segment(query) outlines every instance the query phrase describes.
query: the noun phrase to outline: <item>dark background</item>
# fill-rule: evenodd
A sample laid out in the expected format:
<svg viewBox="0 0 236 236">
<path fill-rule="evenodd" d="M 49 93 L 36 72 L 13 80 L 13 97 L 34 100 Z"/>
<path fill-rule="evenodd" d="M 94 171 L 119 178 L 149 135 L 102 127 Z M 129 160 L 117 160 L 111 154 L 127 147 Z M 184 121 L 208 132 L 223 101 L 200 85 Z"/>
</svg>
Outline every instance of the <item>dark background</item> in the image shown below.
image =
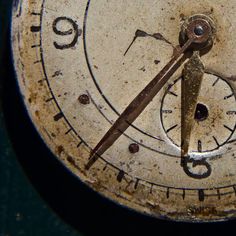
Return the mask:
<svg viewBox="0 0 236 236">
<path fill-rule="evenodd" d="M 183 235 L 193 236 L 196 235 L 201 236 L 210 235 L 235 234 L 235 221 L 221 223 L 207 224 L 190 224 L 162 221 L 137 214 L 121 207 L 105 199 L 85 186 L 77 179 L 68 172 L 54 157 L 46 147 L 32 125 L 22 103 L 19 93 L 12 65 L 10 35 L 11 7 L 11 0 L 0 0 L 0 114 L 0 236 L 44 236 L 65 235 L 72 236 L 89 235 L 93 236 L 98 235 Z"/>
</svg>

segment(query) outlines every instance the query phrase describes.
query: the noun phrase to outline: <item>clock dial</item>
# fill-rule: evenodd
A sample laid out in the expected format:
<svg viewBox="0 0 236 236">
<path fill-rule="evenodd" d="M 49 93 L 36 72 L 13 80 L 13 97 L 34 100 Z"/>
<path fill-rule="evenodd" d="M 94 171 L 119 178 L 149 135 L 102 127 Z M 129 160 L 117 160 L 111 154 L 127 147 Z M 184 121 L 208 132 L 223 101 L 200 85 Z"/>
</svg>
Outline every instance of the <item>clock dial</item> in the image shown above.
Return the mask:
<svg viewBox="0 0 236 236">
<path fill-rule="evenodd" d="M 235 85 L 236 43 L 234 33 L 236 29 L 235 16 L 236 1 L 214 1 L 210 0 L 192 1 L 180 0 L 176 1 L 132 0 L 115 1 L 75 0 L 67 1 L 44 0 L 34 1 L 30 0 L 15 3 L 13 7 L 12 40 L 15 67 L 21 92 L 30 116 L 38 131 L 49 148 L 62 163 L 85 183 L 99 193 L 120 204 L 155 217 L 183 221 L 219 221 L 235 217 L 236 189 L 235 129 L 236 117 Z M 181 99 L 181 93 L 190 93 L 192 83 L 188 85 L 189 90 L 183 91 L 181 85 L 185 67 L 195 51 L 199 52 L 200 61 L 205 67 L 194 113 L 187 156 L 181 156 L 181 133 L 185 132 L 181 120 L 184 105 Z M 196 70 L 194 63 L 189 71 L 190 77 Z M 194 102 L 186 95 L 189 104 Z"/>
<path fill-rule="evenodd" d="M 209 73 L 205 73 L 199 96 L 197 105 L 194 116 L 195 121 L 190 144 L 190 152 L 197 154 L 201 157 L 211 153 L 214 157 L 217 151 L 219 152 L 231 138 L 234 133 L 235 127 L 235 119 L 234 112 L 236 109 L 236 104 L 234 90 L 228 82 L 219 76 Z M 163 128 L 165 131 L 168 137 L 176 146 L 180 147 L 181 139 L 181 77 L 168 87 L 162 101 L 161 116 Z M 204 151 L 204 155 L 201 155 Z"/>
</svg>

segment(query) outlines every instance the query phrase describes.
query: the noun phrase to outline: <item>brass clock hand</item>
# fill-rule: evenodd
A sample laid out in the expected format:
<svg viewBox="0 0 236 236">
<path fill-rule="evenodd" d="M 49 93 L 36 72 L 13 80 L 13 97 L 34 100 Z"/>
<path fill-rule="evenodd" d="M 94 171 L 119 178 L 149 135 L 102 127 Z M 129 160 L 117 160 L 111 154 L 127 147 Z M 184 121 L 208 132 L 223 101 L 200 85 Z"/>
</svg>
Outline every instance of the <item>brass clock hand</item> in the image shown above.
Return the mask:
<svg viewBox="0 0 236 236">
<path fill-rule="evenodd" d="M 181 153 L 182 161 L 184 161 L 184 158 L 188 155 L 191 133 L 193 126 L 194 122 L 194 118 L 197 105 L 198 99 L 199 94 L 204 73 L 204 66 L 200 58 L 199 52 L 195 51 L 189 61 L 185 65 L 183 72 L 182 86 L 181 91 L 182 92 L 181 99 Z"/>
<path fill-rule="evenodd" d="M 89 169 L 103 153 L 113 145 L 113 144 L 122 134 L 136 119 L 143 111 L 161 89 L 175 72 L 183 62 L 181 59 L 182 55 L 194 44 L 203 45 L 207 42 L 211 35 L 211 27 L 209 23 L 204 20 L 197 19 L 196 21 L 192 21 L 188 26 L 186 30 L 188 38 L 186 42 L 183 46 L 178 48 L 172 58 L 167 64 L 148 85 L 144 88 L 128 106 L 100 141 L 92 151 L 90 155 L 90 159 L 86 166 L 86 169 Z M 203 32 L 200 34 L 197 33 L 196 29 L 202 26 Z"/>
</svg>

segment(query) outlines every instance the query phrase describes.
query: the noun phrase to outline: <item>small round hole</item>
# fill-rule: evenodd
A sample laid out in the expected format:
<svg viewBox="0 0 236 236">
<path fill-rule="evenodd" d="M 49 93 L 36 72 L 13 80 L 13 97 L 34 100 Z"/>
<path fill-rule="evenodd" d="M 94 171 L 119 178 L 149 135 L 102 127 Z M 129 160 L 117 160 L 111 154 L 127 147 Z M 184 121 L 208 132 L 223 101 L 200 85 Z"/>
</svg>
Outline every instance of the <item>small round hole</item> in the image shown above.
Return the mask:
<svg viewBox="0 0 236 236">
<path fill-rule="evenodd" d="M 209 111 L 206 105 L 200 103 L 198 104 L 197 105 L 195 115 L 195 120 L 199 121 L 203 121 L 207 119 L 209 115 Z"/>
</svg>

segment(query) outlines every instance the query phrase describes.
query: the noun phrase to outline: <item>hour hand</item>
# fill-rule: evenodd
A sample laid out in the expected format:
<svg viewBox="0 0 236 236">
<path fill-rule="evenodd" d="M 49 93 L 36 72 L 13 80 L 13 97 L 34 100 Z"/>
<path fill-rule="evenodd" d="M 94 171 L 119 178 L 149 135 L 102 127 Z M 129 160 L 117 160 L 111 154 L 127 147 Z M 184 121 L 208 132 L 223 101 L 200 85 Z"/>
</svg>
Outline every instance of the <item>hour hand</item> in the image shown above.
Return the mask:
<svg viewBox="0 0 236 236">
<path fill-rule="evenodd" d="M 126 55 L 130 49 L 137 39 L 138 38 L 150 37 L 160 41 L 162 41 L 170 45 L 174 48 L 174 47 L 162 34 L 158 33 L 150 34 L 142 30 L 137 29 L 135 33 L 135 35 L 132 41 L 128 47 L 124 54 L 125 57 Z"/>
<path fill-rule="evenodd" d="M 204 66 L 200 58 L 199 52 L 195 51 L 189 61 L 185 65 L 183 72 L 183 76 L 181 88 L 182 95 L 181 96 L 181 149 L 182 165 L 188 155 L 191 135 L 192 130 L 194 123 L 194 118 L 196 110 L 199 94 L 204 73 Z"/>
</svg>

